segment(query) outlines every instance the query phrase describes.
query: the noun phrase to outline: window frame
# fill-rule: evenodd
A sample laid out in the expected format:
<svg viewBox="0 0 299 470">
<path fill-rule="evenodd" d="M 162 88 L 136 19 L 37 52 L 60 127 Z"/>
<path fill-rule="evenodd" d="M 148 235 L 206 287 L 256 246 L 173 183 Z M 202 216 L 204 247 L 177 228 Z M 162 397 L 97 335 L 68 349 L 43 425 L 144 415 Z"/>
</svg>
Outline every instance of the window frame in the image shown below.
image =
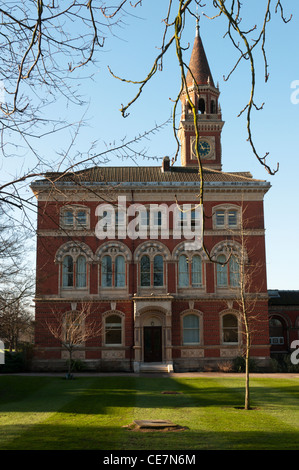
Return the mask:
<svg viewBox="0 0 299 470">
<path fill-rule="evenodd" d="M 237 289 L 240 285 L 240 266 L 238 260 L 236 253 L 232 253 L 230 257 L 226 256 L 223 252 L 218 253 L 216 261 L 215 274 L 216 285 L 217 289 Z M 239 270 L 237 271 L 233 270 L 233 264 L 239 266 Z M 225 283 L 220 283 L 219 281 L 221 277 L 225 279 Z M 235 277 L 238 281 L 232 281 Z M 223 258 L 221 260 L 218 258 Z"/>
<path fill-rule="evenodd" d="M 128 281 L 127 276 L 128 278 L 127 271 L 127 264 L 125 256 L 123 253 L 117 253 L 115 254 L 104 252 L 101 257 L 100 261 L 99 278 L 99 286 L 101 290 L 110 289 L 116 289 L 118 290 L 127 288 Z M 106 274 L 110 276 L 112 282 L 108 285 L 103 285 L 103 261 L 105 258 L 110 259 L 110 271 Z M 123 260 L 124 271 L 121 273 L 124 278 L 124 285 L 117 285 L 117 271 L 116 267 L 117 259 L 122 257 L 124 261 Z"/>
<path fill-rule="evenodd" d="M 124 314 L 121 312 L 117 310 L 111 310 L 109 311 L 104 313 L 102 318 L 103 324 L 102 343 L 104 347 L 111 348 L 119 348 L 124 347 L 124 341 L 125 337 L 124 332 Z M 107 324 L 107 320 L 111 317 L 118 317 L 120 322 L 116 323 L 111 323 L 117 325 L 117 327 L 120 331 L 120 342 L 114 343 L 108 342 L 106 341 L 107 335 L 107 330 L 106 326 Z"/>
<path fill-rule="evenodd" d="M 62 207 L 60 211 L 60 227 L 64 229 L 71 230 L 86 230 L 90 228 L 90 210 L 87 206 L 74 204 L 72 205 L 67 205 Z M 80 213 L 85 213 L 85 224 L 80 223 L 78 215 Z M 72 214 L 72 223 L 66 222 L 66 213 Z M 67 217 L 71 218 L 70 215 Z"/>
<path fill-rule="evenodd" d="M 185 347 L 192 346 L 201 346 L 202 344 L 202 316 L 197 312 L 191 311 L 189 311 L 182 314 L 181 322 L 182 340 L 182 346 L 187 346 Z M 197 333 L 198 337 L 198 341 L 186 341 L 185 336 L 185 332 L 193 330 L 195 328 L 196 328 Z M 192 317 L 196 318 L 197 322 L 198 322 L 196 326 L 197 327 L 191 327 L 184 326 L 184 323 L 188 317 Z"/>
<path fill-rule="evenodd" d="M 204 265 L 202 257 L 199 253 L 195 252 L 194 251 L 191 255 L 187 255 L 184 251 L 178 255 L 178 262 L 177 267 L 178 265 L 177 284 L 179 289 L 184 289 L 191 288 L 202 289 L 204 286 Z M 187 269 L 183 273 L 188 281 L 187 284 L 180 284 L 180 276 L 182 272 L 180 269 L 180 261 L 183 257 L 186 259 L 186 263 Z M 194 282 L 194 276 L 197 271 L 194 270 L 194 259 L 199 257 L 200 261 L 200 284 Z"/>
<path fill-rule="evenodd" d="M 61 268 L 61 279 L 60 286 L 63 291 L 72 290 L 72 291 L 77 290 L 82 290 L 86 291 L 88 288 L 88 278 L 89 274 L 88 263 L 86 257 L 83 253 L 80 253 L 76 256 L 74 256 L 68 252 L 62 257 Z M 80 259 L 84 259 L 85 271 L 85 285 L 81 286 L 78 285 L 78 278 L 77 274 L 79 271 L 78 266 L 78 262 Z M 65 265 L 64 263 L 66 258 L 72 259 L 72 270 L 68 270 L 66 274 L 64 271 Z M 69 278 L 70 275 L 72 277 L 72 281 L 70 284 L 68 281 L 66 286 L 64 282 L 65 275 Z"/>
<path fill-rule="evenodd" d="M 237 205 L 231 205 L 233 204 L 227 205 L 222 205 L 214 206 L 212 214 L 213 226 L 214 229 L 223 230 L 232 230 L 240 228 L 240 207 Z M 232 212 L 234 215 L 235 223 L 230 222 Z M 223 224 L 217 219 L 221 216 L 223 219 Z"/>
<path fill-rule="evenodd" d="M 220 319 L 221 344 L 225 346 L 238 346 L 240 343 L 240 320 L 238 312 L 228 311 L 222 313 Z M 228 331 L 229 329 L 232 330 L 232 329 L 236 330 L 237 341 L 225 341 L 224 334 L 224 333 Z M 236 326 L 228 326 L 224 327 L 224 325 L 223 325 L 225 317 L 227 317 L 229 316 L 233 317 L 236 321 Z"/>
</svg>

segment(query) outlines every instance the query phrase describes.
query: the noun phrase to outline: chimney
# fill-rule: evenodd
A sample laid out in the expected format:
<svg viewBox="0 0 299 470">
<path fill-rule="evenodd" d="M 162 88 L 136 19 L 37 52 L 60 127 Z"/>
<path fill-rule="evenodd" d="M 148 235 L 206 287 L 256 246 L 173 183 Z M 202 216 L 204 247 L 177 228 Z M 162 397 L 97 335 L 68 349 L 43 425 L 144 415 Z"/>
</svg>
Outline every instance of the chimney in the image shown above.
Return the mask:
<svg viewBox="0 0 299 470">
<path fill-rule="evenodd" d="M 161 171 L 164 173 L 165 172 L 170 171 L 170 160 L 168 156 L 166 156 L 163 158 Z"/>
</svg>

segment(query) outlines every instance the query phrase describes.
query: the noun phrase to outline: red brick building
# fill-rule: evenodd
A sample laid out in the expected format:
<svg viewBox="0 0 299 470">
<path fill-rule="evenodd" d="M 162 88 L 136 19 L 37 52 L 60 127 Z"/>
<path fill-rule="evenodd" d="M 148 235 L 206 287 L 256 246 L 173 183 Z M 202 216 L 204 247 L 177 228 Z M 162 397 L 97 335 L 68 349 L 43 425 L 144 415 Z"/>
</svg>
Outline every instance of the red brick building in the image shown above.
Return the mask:
<svg viewBox="0 0 299 470">
<path fill-rule="evenodd" d="M 46 324 L 53 322 L 57 312 L 62 318 L 88 304 L 92 319 L 101 325 L 101 332 L 76 348 L 76 355 L 90 368 L 101 370 L 143 370 L 150 364 L 155 363 L 177 371 L 203 370 L 242 355 L 244 338 L 238 299 L 241 272 L 237 254 L 242 251 L 241 234 L 242 225 L 246 225 L 246 251 L 252 267 L 259 266 L 258 270 L 253 269 L 247 296 L 255 299 L 251 315 L 253 325 L 251 355 L 264 364 L 270 356 L 263 203 L 264 196 L 271 186 L 266 181 L 256 180 L 248 173 L 227 173 L 222 171 L 221 132 L 224 124 L 218 101 L 220 93 L 214 83 L 199 33 L 197 28 L 186 85 L 198 112 L 199 149 L 203 164 L 204 196 L 204 249 L 186 236 L 193 230 L 200 239 L 199 231 L 201 211 L 197 211 L 200 176 L 194 148 L 195 142 L 194 120 L 184 92 L 181 96 L 182 112 L 178 136 L 181 143 L 181 165 L 171 165 L 168 157 L 163 158 L 162 167 L 93 167 L 80 172 L 67 174 L 53 173 L 31 185 L 38 200 L 35 368 L 64 368 L 66 353 L 60 342 L 50 334 Z M 177 209 L 177 202 L 183 211 Z"/>
<path fill-rule="evenodd" d="M 269 290 L 269 329 L 271 349 L 271 354 L 275 357 L 288 354 L 296 347 L 291 344 L 299 339 L 299 291 L 285 290 Z"/>
</svg>

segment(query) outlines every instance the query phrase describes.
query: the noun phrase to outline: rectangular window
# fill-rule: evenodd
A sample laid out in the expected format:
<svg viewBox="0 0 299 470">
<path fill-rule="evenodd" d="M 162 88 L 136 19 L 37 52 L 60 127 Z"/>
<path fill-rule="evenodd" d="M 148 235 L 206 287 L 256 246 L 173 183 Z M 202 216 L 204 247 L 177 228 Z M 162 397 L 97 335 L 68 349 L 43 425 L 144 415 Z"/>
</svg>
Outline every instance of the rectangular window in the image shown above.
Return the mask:
<svg viewBox="0 0 299 470">
<path fill-rule="evenodd" d="M 228 223 L 229 227 L 236 227 L 237 225 L 237 211 L 233 210 L 230 210 L 228 213 Z"/>
<path fill-rule="evenodd" d="M 76 216 L 76 220 L 78 228 L 82 227 L 86 227 L 87 223 L 87 216 L 85 211 L 78 211 L 77 215 Z"/>
<path fill-rule="evenodd" d="M 148 227 L 150 224 L 150 215 L 149 211 L 144 211 L 143 209 L 140 213 L 140 219 L 142 228 L 143 227 Z"/>
<path fill-rule="evenodd" d="M 222 211 L 218 210 L 220 211 L 216 211 L 216 226 L 219 227 L 224 227 L 225 223 L 225 212 L 221 210 Z"/>
<path fill-rule="evenodd" d="M 162 224 L 162 214 L 159 210 L 159 212 L 154 212 L 154 224 L 157 228 L 158 225 L 160 227 Z"/>
<path fill-rule="evenodd" d="M 73 212 L 71 211 L 65 211 L 64 214 L 63 221 L 64 225 L 69 226 L 73 226 Z"/>
</svg>

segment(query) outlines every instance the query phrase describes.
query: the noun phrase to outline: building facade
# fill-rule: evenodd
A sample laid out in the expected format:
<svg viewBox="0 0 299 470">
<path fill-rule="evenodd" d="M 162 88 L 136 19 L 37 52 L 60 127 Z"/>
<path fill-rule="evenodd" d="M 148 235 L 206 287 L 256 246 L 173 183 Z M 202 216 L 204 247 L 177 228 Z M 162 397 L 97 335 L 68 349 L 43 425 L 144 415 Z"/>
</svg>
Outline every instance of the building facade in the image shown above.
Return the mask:
<svg viewBox="0 0 299 470">
<path fill-rule="evenodd" d="M 187 89 L 181 94 L 182 112 L 178 136 L 181 143 L 181 165 L 172 164 L 167 156 L 160 167 L 94 167 L 75 173 L 51 173 L 31 186 L 38 201 L 36 314 L 35 367 L 40 369 L 64 367 L 67 353 L 61 342 L 50 333 L 48 325 L 66 318 L 88 308 L 89 316 L 85 320 L 99 324 L 98 332 L 76 347 L 75 356 L 91 369 L 107 370 L 141 371 L 154 363 L 174 371 L 207 370 L 241 355 L 244 349 L 244 331 L 239 303 L 241 278 L 240 253 L 246 252 L 250 275 L 246 296 L 251 300 L 251 355 L 264 365 L 270 357 L 267 284 L 266 279 L 265 236 L 263 200 L 270 186 L 266 181 L 255 180 L 249 172 L 222 172 L 221 132 L 224 124 L 218 100 L 220 92 L 213 79 L 199 32 L 197 28 L 187 79 Z M 204 205 L 199 207 L 198 194 L 201 178 L 195 151 L 196 137 L 193 114 L 187 98 L 188 93 L 195 105 L 198 119 L 199 150 L 203 167 Z"/>
</svg>

